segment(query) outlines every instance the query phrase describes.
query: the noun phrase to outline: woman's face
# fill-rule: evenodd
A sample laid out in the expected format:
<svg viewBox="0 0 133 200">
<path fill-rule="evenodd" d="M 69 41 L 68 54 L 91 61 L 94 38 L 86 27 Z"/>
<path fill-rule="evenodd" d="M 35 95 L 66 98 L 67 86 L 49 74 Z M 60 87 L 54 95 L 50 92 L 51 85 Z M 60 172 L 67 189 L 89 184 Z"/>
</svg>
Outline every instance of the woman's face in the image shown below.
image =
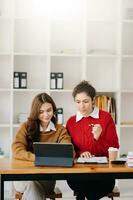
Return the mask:
<svg viewBox="0 0 133 200">
<path fill-rule="evenodd" d="M 39 112 L 39 117 L 38 117 L 42 124 L 48 124 L 52 118 L 53 116 L 53 108 L 51 103 L 46 103 L 42 104 L 42 105 Z"/>
<path fill-rule="evenodd" d="M 93 109 L 94 100 L 93 102 L 90 96 L 89 96 L 84 92 L 80 93 L 78 93 L 75 97 L 76 107 L 77 105 L 77 109 L 84 117 L 88 116 L 92 111 Z"/>
</svg>

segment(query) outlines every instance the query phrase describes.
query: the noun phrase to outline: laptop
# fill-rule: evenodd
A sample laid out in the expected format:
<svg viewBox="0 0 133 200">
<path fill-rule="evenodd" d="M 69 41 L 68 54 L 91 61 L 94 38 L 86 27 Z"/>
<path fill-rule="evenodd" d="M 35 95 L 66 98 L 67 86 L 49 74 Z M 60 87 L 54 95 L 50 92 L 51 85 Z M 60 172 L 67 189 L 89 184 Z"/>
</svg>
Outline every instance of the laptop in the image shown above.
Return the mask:
<svg viewBox="0 0 133 200">
<path fill-rule="evenodd" d="M 73 155 L 73 147 L 71 143 L 56 143 L 38 142 L 34 142 L 33 145 L 35 156 L 35 166 L 57 166 L 68 167 L 72 167 L 73 165 L 73 160 L 74 162 Z"/>
</svg>

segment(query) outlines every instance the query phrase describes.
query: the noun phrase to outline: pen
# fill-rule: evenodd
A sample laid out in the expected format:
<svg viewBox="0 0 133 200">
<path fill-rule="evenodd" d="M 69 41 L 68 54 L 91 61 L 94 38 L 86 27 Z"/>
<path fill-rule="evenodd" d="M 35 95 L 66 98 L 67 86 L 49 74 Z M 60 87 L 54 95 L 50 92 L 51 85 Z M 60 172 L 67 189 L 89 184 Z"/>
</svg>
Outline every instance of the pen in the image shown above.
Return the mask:
<svg viewBox="0 0 133 200">
<path fill-rule="evenodd" d="M 94 127 L 94 124 L 89 124 L 90 127 Z"/>
</svg>

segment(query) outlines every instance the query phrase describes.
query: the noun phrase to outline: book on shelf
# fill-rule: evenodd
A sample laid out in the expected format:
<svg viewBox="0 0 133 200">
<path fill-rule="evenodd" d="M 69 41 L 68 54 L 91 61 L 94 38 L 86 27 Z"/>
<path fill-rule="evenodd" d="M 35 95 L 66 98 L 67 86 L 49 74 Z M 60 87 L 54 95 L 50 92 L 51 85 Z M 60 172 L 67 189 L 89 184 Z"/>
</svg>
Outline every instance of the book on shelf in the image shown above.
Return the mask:
<svg viewBox="0 0 133 200">
<path fill-rule="evenodd" d="M 120 123 L 122 124 L 120 125 L 133 125 L 133 121 L 124 121 Z"/>
<path fill-rule="evenodd" d="M 109 97 L 105 95 L 98 95 L 97 97 L 96 95 L 95 102 L 96 106 L 100 109 L 106 111 L 110 113 L 115 123 L 116 123 L 116 110 L 115 99 L 113 97 Z"/>
<path fill-rule="evenodd" d="M 101 109 L 105 111 L 108 111 L 108 97 L 104 95 L 101 96 L 101 100 L 102 108 Z"/>
</svg>

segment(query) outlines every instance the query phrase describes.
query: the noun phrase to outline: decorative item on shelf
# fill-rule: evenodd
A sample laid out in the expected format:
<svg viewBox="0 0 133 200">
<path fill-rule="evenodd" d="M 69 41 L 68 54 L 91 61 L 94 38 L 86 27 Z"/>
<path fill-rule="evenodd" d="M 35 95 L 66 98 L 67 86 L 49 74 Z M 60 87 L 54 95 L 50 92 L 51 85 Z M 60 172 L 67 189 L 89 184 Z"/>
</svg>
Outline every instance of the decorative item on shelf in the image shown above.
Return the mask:
<svg viewBox="0 0 133 200">
<path fill-rule="evenodd" d="M 3 158 L 4 156 L 4 150 L 3 152 L 2 148 L 0 148 L 0 158 Z"/>
<path fill-rule="evenodd" d="M 96 106 L 100 109 L 101 109 L 110 113 L 115 123 L 116 123 L 116 107 L 114 98 L 106 96 L 107 95 L 97 95 L 95 100 Z"/>
<path fill-rule="evenodd" d="M 58 72 L 51 72 L 50 75 L 50 89 L 63 89 L 63 73 L 61 72 L 56 73 Z"/>
<path fill-rule="evenodd" d="M 129 8 L 127 8 L 126 11 L 126 19 L 131 20 L 133 20 L 133 8 L 131 7 Z"/>
<path fill-rule="evenodd" d="M 21 89 L 27 88 L 27 72 L 14 72 L 14 74 L 13 87 L 16 89 L 18 89 L 23 88 Z"/>
<path fill-rule="evenodd" d="M 76 49 L 68 48 L 67 49 L 63 49 L 59 51 L 58 52 L 58 53 L 67 54 L 77 54 L 81 53 L 80 50 Z"/>
<path fill-rule="evenodd" d="M 18 123 L 22 123 L 26 121 L 27 121 L 28 115 L 28 113 L 19 113 L 18 116 Z"/>
<path fill-rule="evenodd" d="M 86 53 L 91 54 L 106 55 L 115 55 L 116 53 L 116 52 L 109 49 L 104 49 L 100 48 L 98 49 L 97 47 L 96 49 L 92 49 L 88 50 L 89 51 Z"/>
<path fill-rule="evenodd" d="M 63 108 L 57 108 L 57 116 L 58 122 L 59 124 L 63 124 Z"/>
<path fill-rule="evenodd" d="M 128 154 L 124 153 L 119 156 L 122 158 L 126 158 L 128 156 L 126 155 Z"/>
</svg>

